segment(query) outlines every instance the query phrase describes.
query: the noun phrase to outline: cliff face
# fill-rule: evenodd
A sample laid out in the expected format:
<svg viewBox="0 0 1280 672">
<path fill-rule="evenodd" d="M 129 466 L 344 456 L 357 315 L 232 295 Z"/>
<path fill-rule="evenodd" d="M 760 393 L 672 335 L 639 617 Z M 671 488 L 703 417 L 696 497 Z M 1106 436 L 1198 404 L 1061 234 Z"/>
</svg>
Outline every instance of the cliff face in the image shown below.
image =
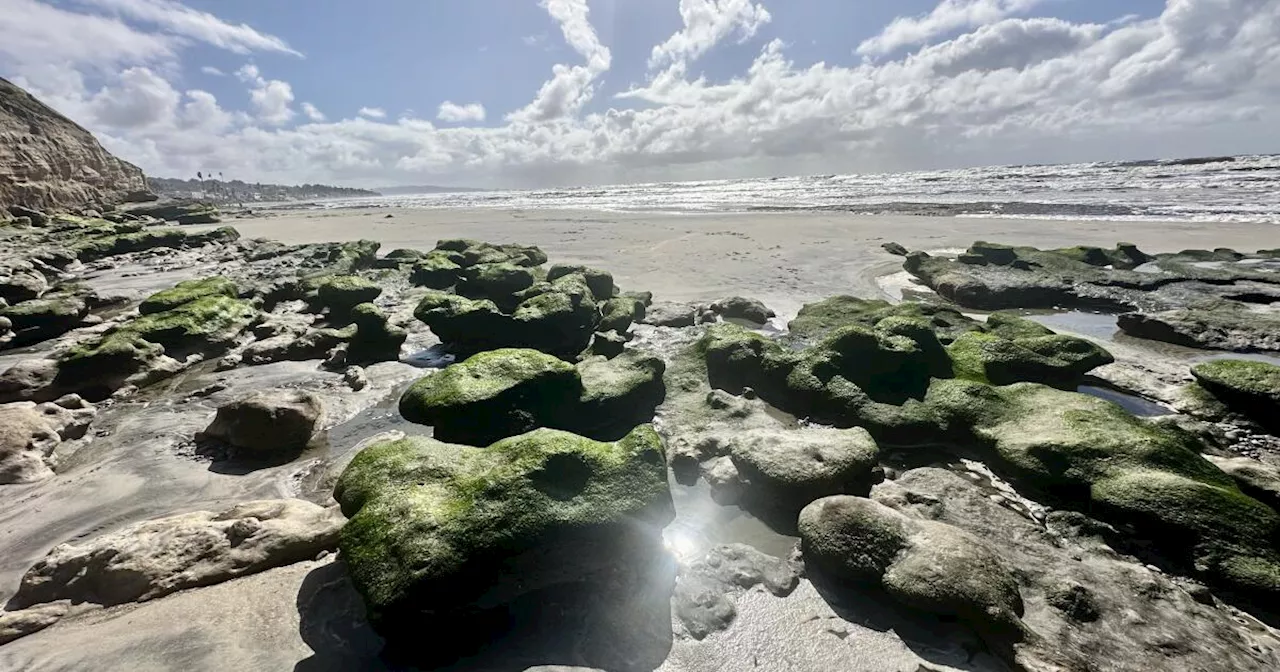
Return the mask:
<svg viewBox="0 0 1280 672">
<path fill-rule="evenodd" d="M 144 176 L 139 168 L 114 156 L 102 147 L 90 132 L 50 108 L 22 89 L 0 77 L 0 208 L 16 205 L 42 210 L 79 209 L 91 204 L 116 202 L 127 192 L 146 189 Z"/>
</svg>

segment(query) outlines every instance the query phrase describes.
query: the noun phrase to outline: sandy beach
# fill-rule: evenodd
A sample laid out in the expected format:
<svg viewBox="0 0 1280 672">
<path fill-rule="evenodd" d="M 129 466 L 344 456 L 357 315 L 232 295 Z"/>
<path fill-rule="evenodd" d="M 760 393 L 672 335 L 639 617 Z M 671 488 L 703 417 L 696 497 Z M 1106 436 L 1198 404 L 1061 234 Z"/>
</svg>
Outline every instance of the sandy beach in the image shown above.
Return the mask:
<svg viewBox="0 0 1280 672">
<path fill-rule="evenodd" d="M 976 239 L 1047 248 L 1080 245 L 1110 246 L 1124 240 L 1152 253 L 1229 247 L 1246 251 L 1280 246 L 1280 228 L 1258 223 L 1130 222 L 951 217 L 851 215 L 835 213 L 686 214 L 543 210 L 374 208 L 302 212 L 231 222 L 245 237 L 264 237 L 291 244 L 364 239 L 380 241 L 384 253 L 397 248 L 430 249 L 440 239 L 459 237 L 537 245 L 557 260 L 609 268 L 622 287 L 651 290 L 659 299 L 675 301 L 716 300 L 732 293 L 758 298 L 785 316 L 793 315 L 804 303 L 837 294 L 874 297 L 882 294 L 874 279 L 901 270 L 901 260 L 884 252 L 880 246 L 889 241 L 924 250 L 965 248 Z"/>
</svg>

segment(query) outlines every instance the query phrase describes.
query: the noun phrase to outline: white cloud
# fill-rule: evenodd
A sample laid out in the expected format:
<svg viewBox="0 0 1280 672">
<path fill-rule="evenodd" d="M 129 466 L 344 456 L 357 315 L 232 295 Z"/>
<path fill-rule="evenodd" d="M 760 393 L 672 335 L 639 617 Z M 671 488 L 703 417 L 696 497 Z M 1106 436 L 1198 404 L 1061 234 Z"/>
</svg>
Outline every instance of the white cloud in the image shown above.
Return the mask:
<svg viewBox="0 0 1280 672">
<path fill-rule="evenodd" d="M 316 122 L 322 122 L 326 120 L 326 116 L 315 106 L 309 102 L 303 102 L 301 105 L 302 110 L 309 120 Z"/>
<path fill-rule="evenodd" d="M 857 49 L 857 53 L 868 56 L 881 56 L 889 54 L 905 47 L 928 43 L 935 38 L 957 30 L 973 28 L 1026 12 L 1046 0 L 943 0 L 929 14 L 917 17 L 899 17 L 893 21 L 876 36 L 862 42 Z"/>
<path fill-rule="evenodd" d="M 943 14 L 912 29 L 894 28 L 897 44 L 874 59 L 847 63 L 797 63 L 781 40 L 773 40 L 731 78 L 692 78 L 683 66 L 723 41 L 761 32 L 746 4 L 713 3 L 739 20 L 688 19 L 661 51 L 663 67 L 642 84 L 584 112 L 612 63 L 612 55 L 593 30 L 584 0 L 545 1 L 544 8 L 559 26 L 577 62 L 558 63 L 527 105 L 493 126 L 479 126 L 441 105 L 438 125 L 407 112 L 395 119 L 364 116 L 324 122 L 307 103 L 296 103 L 289 84 L 270 80 L 252 63 L 235 72 L 250 92 L 233 110 L 207 92 L 177 87 L 184 36 L 140 31 L 110 17 L 80 15 L 51 7 L 39 16 L 55 24 L 26 26 L 51 40 L 46 51 L 33 42 L 17 59 L 9 27 L 27 25 L 8 8 L 32 5 L 28 0 L 0 0 L 0 71 L 95 132 L 109 148 L 156 175 L 185 175 L 212 168 L 247 180 L 360 184 L 420 183 L 441 179 L 478 184 L 533 185 L 919 168 L 946 165 L 1253 151 L 1280 144 L 1280 0 L 1169 0 L 1160 16 L 1095 24 L 1006 14 Z M 100 58 L 60 37 L 64 25 L 79 26 L 102 41 Z"/>
<path fill-rule="evenodd" d="M 107 69 L 123 64 L 151 63 L 174 57 L 179 45 L 171 36 L 140 31 L 115 18 L 73 12 L 32 0 L 0 0 L 0 58 L 27 67 L 48 64 L 60 64 Z"/>
<path fill-rule="evenodd" d="M 209 13 L 196 10 L 171 0 L 75 0 L 81 3 L 96 6 L 133 20 L 153 24 L 168 33 L 201 41 L 238 54 L 247 54 L 255 51 L 284 53 L 299 56 L 303 56 L 278 37 L 261 33 L 245 24 L 235 25 L 226 23 Z"/>
<path fill-rule="evenodd" d="M 472 121 L 481 122 L 485 120 L 486 112 L 485 108 L 480 103 L 472 103 L 461 105 L 456 104 L 450 101 L 446 101 L 439 106 L 437 118 L 442 121 L 453 123 Z"/>
<path fill-rule="evenodd" d="M 772 19 L 771 15 L 762 5 L 750 0 L 679 0 L 679 10 L 684 27 L 662 44 L 653 48 L 648 64 L 650 69 L 655 69 L 671 63 L 685 63 L 695 60 L 715 45 L 735 31 L 740 35 L 740 42 L 744 42 L 755 36 L 758 30 Z"/>
<path fill-rule="evenodd" d="M 224 72 L 218 68 L 213 66 L 201 66 L 201 72 L 208 75 L 221 77 L 222 76 L 226 76 Z"/>
<path fill-rule="evenodd" d="M 361 116 L 373 119 L 382 119 L 386 118 L 387 114 L 384 109 L 373 107 L 363 107 L 359 109 L 358 114 Z"/>
</svg>

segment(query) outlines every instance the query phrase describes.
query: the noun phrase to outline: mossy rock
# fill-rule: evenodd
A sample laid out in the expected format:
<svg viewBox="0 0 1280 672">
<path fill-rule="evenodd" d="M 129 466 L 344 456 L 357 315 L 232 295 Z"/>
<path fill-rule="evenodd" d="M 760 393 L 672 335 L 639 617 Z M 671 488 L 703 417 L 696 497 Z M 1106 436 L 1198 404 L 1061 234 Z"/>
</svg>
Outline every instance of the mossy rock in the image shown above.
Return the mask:
<svg viewBox="0 0 1280 672">
<path fill-rule="evenodd" d="M 509 332 L 510 318 L 502 313 L 491 300 L 473 300 L 451 293 L 439 291 L 430 291 L 421 299 L 414 312 L 415 317 L 424 323 L 447 345 L 463 352 L 475 352 L 502 346 Z"/>
<path fill-rule="evenodd" d="M 113 225 L 103 230 L 106 234 L 85 239 L 73 245 L 72 249 L 82 262 L 89 262 L 112 256 L 164 247 L 171 248 L 199 247 L 208 244 L 233 242 L 239 239 L 239 233 L 232 227 L 223 227 L 210 231 L 198 233 L 189 233 L 178 229 L 162 228 L 141 229 L 141 225 L 127 225 Z M 117 233 L 121 230 L 130 231 L 125 233 Z"/>
<path fill-rule="evenodd" d="M 436 247 L 437 251 L 459 255 L 452 259 L 462 267 L 468 267 L 481 264 L 502 263 L 509 263 L 519 266 L 533 267 L 546 263 L 548 256 L 537 247 L 512 244 L 499 245 L 467 239 L 440 240 Z"/>
<path fill-rule="evenodd" d="M 1280 367 L 1266 362 L 1246 360 L 1229 360 L 1223 359 L 1198 364 L 1192 368 L 1192 373 L 1200 386 L 1233 411 L 1238 412 L 1261 425 L 1273 430 L 1280 429 Z"/>
<path fill-rule="evenodd" d="M 400 356 L 400 351 L 408 336 L 405 330 L 389 324 L 386 314 L 371 302 L 357 305 L 351 312 L 350 317 L 356 329 L 355 333 L 350 337 L 346 361 L 350 364 L 367 364 L 388 361 L 397 361 Z"/>
<path fill-rule="evenodd" d="M 424 627 L 455 626 L 477 612 L 499 608 L 524 594 L 564 583 L 576 583 L 625 566 L 637 571 L 662 557 L 661 529 L 674 518 L 662 442 L 650 426 L 641 426 L 616 443 L 600 443 L 561 431 L 541 429 L 480 448 L 454 445 L 418 436 L 374 445 L 359 452 L 338 480 L 334 495 L 349 520 L 341 533 L 340 548 L 355 589 L 361 594 L 373 627 L 391 642 L 418 646 Z"/>
<path fill-rule="evenodd" d="M 148 341 L 163 345 L 170 356 L 179 356 L 188 352 L 212 352 L 225 347 L 258 319 L 259 313 L 250 302 L 221 295 L 214 295 L 195 299 L 170 310 L 141 316 L 119 327 L 119 331 L 131 332 Z"/>
<path fill-rule="evenodd" d="M 665 364 L 661 358 L 630 352 L 626 352 L 614 358 L 592 357 L 576 365 L 583 390 L 575 405 L 563 408 L 553 426 L 600 439 L 615 439 L 625 434 L 633 427 L 651 422 L 656 409 L 665 399 L 666 391 L 664 380 Z"/>
<path fill-rule="evenodd" d="M 726 435 L 720 441 L 728 446 L 729 454 L 742 482 L 744 506 L 757 510 L 766 510 L 769 518 L 779 515 L 792 522 L 803 507 L 819 498 L 841 494 L 867 494 L 874 481 L 879 451 L 876 442 L 864 428 L 840 429 L 816 426 L 793 429 L 757 428 Z"/>
<path fill-rule="evenodd" d="M 329 309 L 331 314 L 340 318 L 346 318 L 357 305 L 371 302 L 381 295 L 382 289 L 376 282 L 359 276 L 331 276 L 318 285 L 317 294 L 320 304 Z"/>
<path fill-rule="evenodd" d="M 88 308 L 84 298 L 72 295 L 46 295 L 41 298 L 24 301 L 15 305 L 0 309 L 0 316 L 9 319 L 15 332 L 31 329 L 47 334 L 63 333 L 78 326 L 88 313 Z"/>
<path fill-rule="evenodd" d="M 529 349 L 501 349 L 478 354 L 421 379 L 405 392 L 400 401 L 400 413 L 407 421 L 432 426 L 439 440 L 480 445 L 545 426 L 559 411 L 560 407 L 576 403 L 582 391 L 579 375 L 574 366 L 556 357 Z"/>
<path fill-rule="evenodd" d="M 529 299 L 518 306 L 512 315 L 510 336 L 514 345 L 529 347 L 571 359 L 585 349 L 589 343 L 599 320 L 597 309 L 588 297 L 557 291 L 552 291 Z"/>
<path fill-rule="evenodd" d="M 455 285 L 458 281 L 462 270 L 460 266 L 446 255 L 433 251 L 415 262 L 410 273 L 410 282 L 415 285 L 427 287 L 431 289 L 446 289 Z"/>
<path fill-rule="evenodd" d="M 612 274 L 606 271 L 579 265 L 564 265 L 558 264 L 552 266 L 547 273 L 547 280 L 553 282 L 562 277 L 575 274 L 581 275 L 591 292 L 594 299 L 598 301 L 604 301 L 613 297 L 615 293 L 615 286 Z"/>
<path fill-rule="evenodd" d="M 491 299 L 500 304 L 510 303 L 514 295 L 530 287 L 537 281 L 537 277 L 532 269 L 508 263 L 478 264 L 467 268 L 462 273 L 464 281 L 458 287 L 458 293 L 471 298 Z"/>
<path fill-rule="evenodd" d="M 130 331 L 116 331 L 89 342 L 76 345 L 62 354 L 58 361 L 58 372 L 54 383 L 59 389 L 79 393 L 93 400 L 105 398 L 124 385 L 126 380 L 148 369 L 165 352 L 162 346 L 145 340 Z"/>
<path fill-rule="evenodd" d="M 1045 336 L 1051 336 L 1055 334 L 1051 329 L 1029 319 L 1007 312 L 996 312 L 989 315 L 985 325 L 987 332 L 1005 339 L 1012 340 Z"/>
<path fill-rule="evenodd" d="M 234 298 L 238 297 L 238 288 L 232 280 L 219 276 L 180 282 L 172 288 L 153 294 L 142 302 L 138 311 L 144 315 L 167 311 L 200 298 L 211 296 L 224 296 Z"/>
<path fill-rule="evenodd" d="M 949 307 L 919 302 L 907 302 L 892 304 L 886 301 L 862 299 L 850 296 L 837 296 L 818 302 L 805 305 L 788 327 L 792 335 L 805 340 L 814 340 L 844 326 L 872 327 L 888 317 L 904 317 L 924 320 L 934 329 L 939 339 L 948 344 L 961 333 L 983 330 L 982 324 Z"/>
<path fill-rule="evenodd" d="M 969 333 L 963 335 L 948 347 L 956 376 L 999 385 L 1021 382 L 1036 382 L 1074 389 L 1088 372 L 1100 366 L 1112 363 L 1114 358 L 1099 346 L 1083 339 L 1062 335 L 1048 335 L 1006 339 L 995 334 Z"/>
<path fill-rule="evenodd" d="M 644 304 L 634 298 L 618 297 L 609 299 L 600 305 L 601 317 L 597 328 L 601 331 L 615 331 L 621 334 L 627 332 L 633 324 L 644 318 L 646 312 Z"/>
</svg>

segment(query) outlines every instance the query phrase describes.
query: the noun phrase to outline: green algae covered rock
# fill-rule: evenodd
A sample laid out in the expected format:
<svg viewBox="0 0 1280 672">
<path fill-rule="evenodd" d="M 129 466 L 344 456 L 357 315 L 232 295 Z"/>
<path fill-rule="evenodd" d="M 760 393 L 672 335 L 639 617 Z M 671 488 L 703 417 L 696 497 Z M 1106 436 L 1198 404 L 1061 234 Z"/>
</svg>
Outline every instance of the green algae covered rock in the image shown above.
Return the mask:
<svg viewBox="0 0 1280 672">
<path fill-rule="evenodd" d="M 864 428 L 839 429 L 815 426 L 794 429 L 758 428 L 739 432 L 722 438 L 720 442 L 728 445 L 730 458 L 739 476 L 746 506 L 778 513 L 792 519 L 808 504 L 819 498 L 839 494 L 868 492 L 873 482 L 879 447 Z"/>
<path fill-rule="evenodd" d="M 632 324 L 644 318 L 646 310 L 643 303 L 635 299 L 624 297 L 610 298 L 600 305 L 601 317 L 597 329 L 599 331 L 615 331 L 621 334 L 626 332 Z"/>
<path fill-rule="evenodd" d="M 462 268 L 447 255 L 435 250 L 415 262 L 410 273 L 410 282 L 418 286 L 423 286 L 432 289 L 444 289 L 454 286 L 459 280 Z"/>
<path fill-rule="evenodd" d="M 218 276 L 181 282 L 172 288 L 153 294 L 142 302 L 138 311 L 143 315 L 167 311 L 200 298 L 211 296 L 225 296 L 233 298 L 238 297 L 238 289 L 235 283 L 227 278 Z"/>
<path fill-rule="evenodd" d="M 127 331 L 115 331 L 93 341 L 75 346 L 63 353 L 59 359 L 55 385 L 62 390 L 78 392 L 92 399 L 104 398 L 125 385 L 128 379 L 145 371 L 164 355 L 164 348 L 160 345 L 144 340 L 135 333 Z"/>
<path fill-rule="evenodd" d="M 553 356 L 529 349 L 503 349 L 481 353 L 421 379 L 405 392 L 400 401 L 400 411 L 405 420 L 434 427 L 435 435 L 439 440 L 481 445 L 547 425 L 547 420 L 556 414 L 561 406 L 574 403 L 582 392 L 578 371 L 571 365 Z"/>
<path fill-rule="evenodd" d="M 317 290 L 319 302 L 322 306 L 327 307 L 332 315 L 346 317 L 358 305 L 371 302 L 381 295 L 382 289 L 377 283 L 363 277 L 346 275 L 348 276 L 332 276 L 319 283 Z"/>
<path fill-rule="evenodd" d="M 136 230 L 123 233 L 115 233 L 115 226 L 109 229 L 104 227 L 101 234 L 85 238 L 74 244 L 72 248 L 82 262 L 94 261 L 112 256 L 164 247 L 171 248 L 197 247 L 209 244 L 233 242 L 239 239 L 239 234 L 233 227 L 223 227 L 210 231 L 198 233 L 191 233 L 177 229 L 159 228 Z"/>
<path fill-rule="evenodd" d="M 47 294 L 43 297 L 22 302 L 16 305 L 0 308 L 0 317 L 8 318 L 14 331 L 33 330 L 43 337 L 49 337 L 63 333 L 78 326 L 88 313 L 88 306 L 82 296 Z"/>
<path fill-rule="evenodd" d="M 579 265 L 564 265 L 558 264 L 552 266 L 547 273 L 548 282 L 554 282 L 560 278 L 571 275 L 580 275 L 590 290 L 593 298 L 598 301 L 604 301 L 612 298 L 615 292 L 615 286 L 612 274 L 602 270 Z"/>
<path fill-rule="evenodd" d="M 788 324 L 789 331 L 797 337 L 808 340 L 819 338 L 841 327 L 853 325 L 871 327 L 889 317 L 904 317 L 925 320 L 935 331 L 939 339 L 947 344 L 960 334 L 969 331 L 979 331 L 983 328 L 980 323 L 949 307 L 917 302 L 907 302 L 892 304 L 886 301 L 862 299 L 850 296 L 837 296 L 818 302 L 805 305 L 794 320 Z"/>
<path fill-rule="evenodd" d="M 999 385 L 1021 382 L 1039 382 L 1058 386 L 1075 387 L 1086 373 L 1093 369 L 1114 362 L 1112 356 L 1099 346 L 1083 339 L 1062 335 L 1049 335 L 1007 339 L 995 334 L 974 332 L 963 335 L 948 347 L 956 376 Z"/>
<path fill-rule="evenodd" d="M 193 300 L 170 310 L 141 316 L 121 326 L 118 330 L 132 333 L 148 341 L 162 345 L 171 356 L 192 351 L 206 352 L 227 346 L 258 318 L 258 312 L 250 302 L 221 295 L 212 295 Z"/>
<path fill-rule="evenodd" d="M 1016 481 L 1065 500 L 1086 506 L 1110 520 L 1130 524 L 1165 553 L 1182 560 L 1210 579 L 1238 588 L 1280 595 L 1280 557 L 1274 545 L 1280 529 L 1280 515 L 1264 504 L 1242 493 L 1230 477 L 1200 455 L 1201 444 L 1194 436 L 1178 428 L 1138 419 L 1114 404 L 1093 397 L 1026 382 L 999 388 L 960 380 L 934 381 L 926 400 L 941 425 L 957 430 L 950 440 L 958 444 L 989 446 L 1008 475 Z M 960 432 L 970 432 L 969 439 L 960 439 Z"/>
<path fill-rule="evenodd" d="M 594 357 L 574 366 L 556 357 L 532 349 L 503 349 L 481 353 L 419 380 L 400 398 L 401 415 L 411 422 L 433 426 L 437 439 L 479 446 L 540 427 L 558 428 L 601 439 L 614 439 L 651 420 L 655 409 L 665 397 L 663 375 L 665 367 L 660 359 L 630 354 L 610 360 Z"/>
<path fill-rule="evenodd" d="M 803 508 L 798 521 L 804 557 L 825 573 L 841 579 L 878 585 L 902 604 L 935 614 L 960 618 L 992 644 L 1003 647 L 1021 638 L 1019 617 L 1024 609 L 1016 578 L 997 554 L 980 539 L 956 527 L 942 523 L 911 518 L 876 501 L 850 496 L 836 496 L 818 500 Z"/>
<path fill-rule="evenodd" d="M 1200 386 L 1229 408 L 1272 430 L 1280 429 L 1280 366 L 1258 361 L 1240 360 L 1217 360 L 1193 366 L 1192 372 Z"/>
<path fill-rule="evenodd" d="M 352 309 L 350 317 L 357 329 L 349 341 L 346 361 L 350 364 L 367 364 L 388 361 L 397 361 L 400 355 L 400 351 L 408 335 L 405 330 L 389 324 L 386 314 L 371 303 L 363 303 Z"/>
<path fill-rule="evenodd" d="M 431 625 L 454 627 L 474 613 L 500 608 L 521 596 L 550 587 L 589 580 L 600 575 L 643 571 L 662 556 L 661 529 L 674 518 L 661 439 L 650 426 L 640 426 L 617 443 L 600 443 L 561 431 L 541 429 L 480 448 L 454 445 L 416 436 L 363 449 L 339 477 L 334 495 L 349 521 L 341 533 L 340 548 L 354 585 L 363 598 L 372 624 L 385 638 L 418 644 Z"/>
</svg>

